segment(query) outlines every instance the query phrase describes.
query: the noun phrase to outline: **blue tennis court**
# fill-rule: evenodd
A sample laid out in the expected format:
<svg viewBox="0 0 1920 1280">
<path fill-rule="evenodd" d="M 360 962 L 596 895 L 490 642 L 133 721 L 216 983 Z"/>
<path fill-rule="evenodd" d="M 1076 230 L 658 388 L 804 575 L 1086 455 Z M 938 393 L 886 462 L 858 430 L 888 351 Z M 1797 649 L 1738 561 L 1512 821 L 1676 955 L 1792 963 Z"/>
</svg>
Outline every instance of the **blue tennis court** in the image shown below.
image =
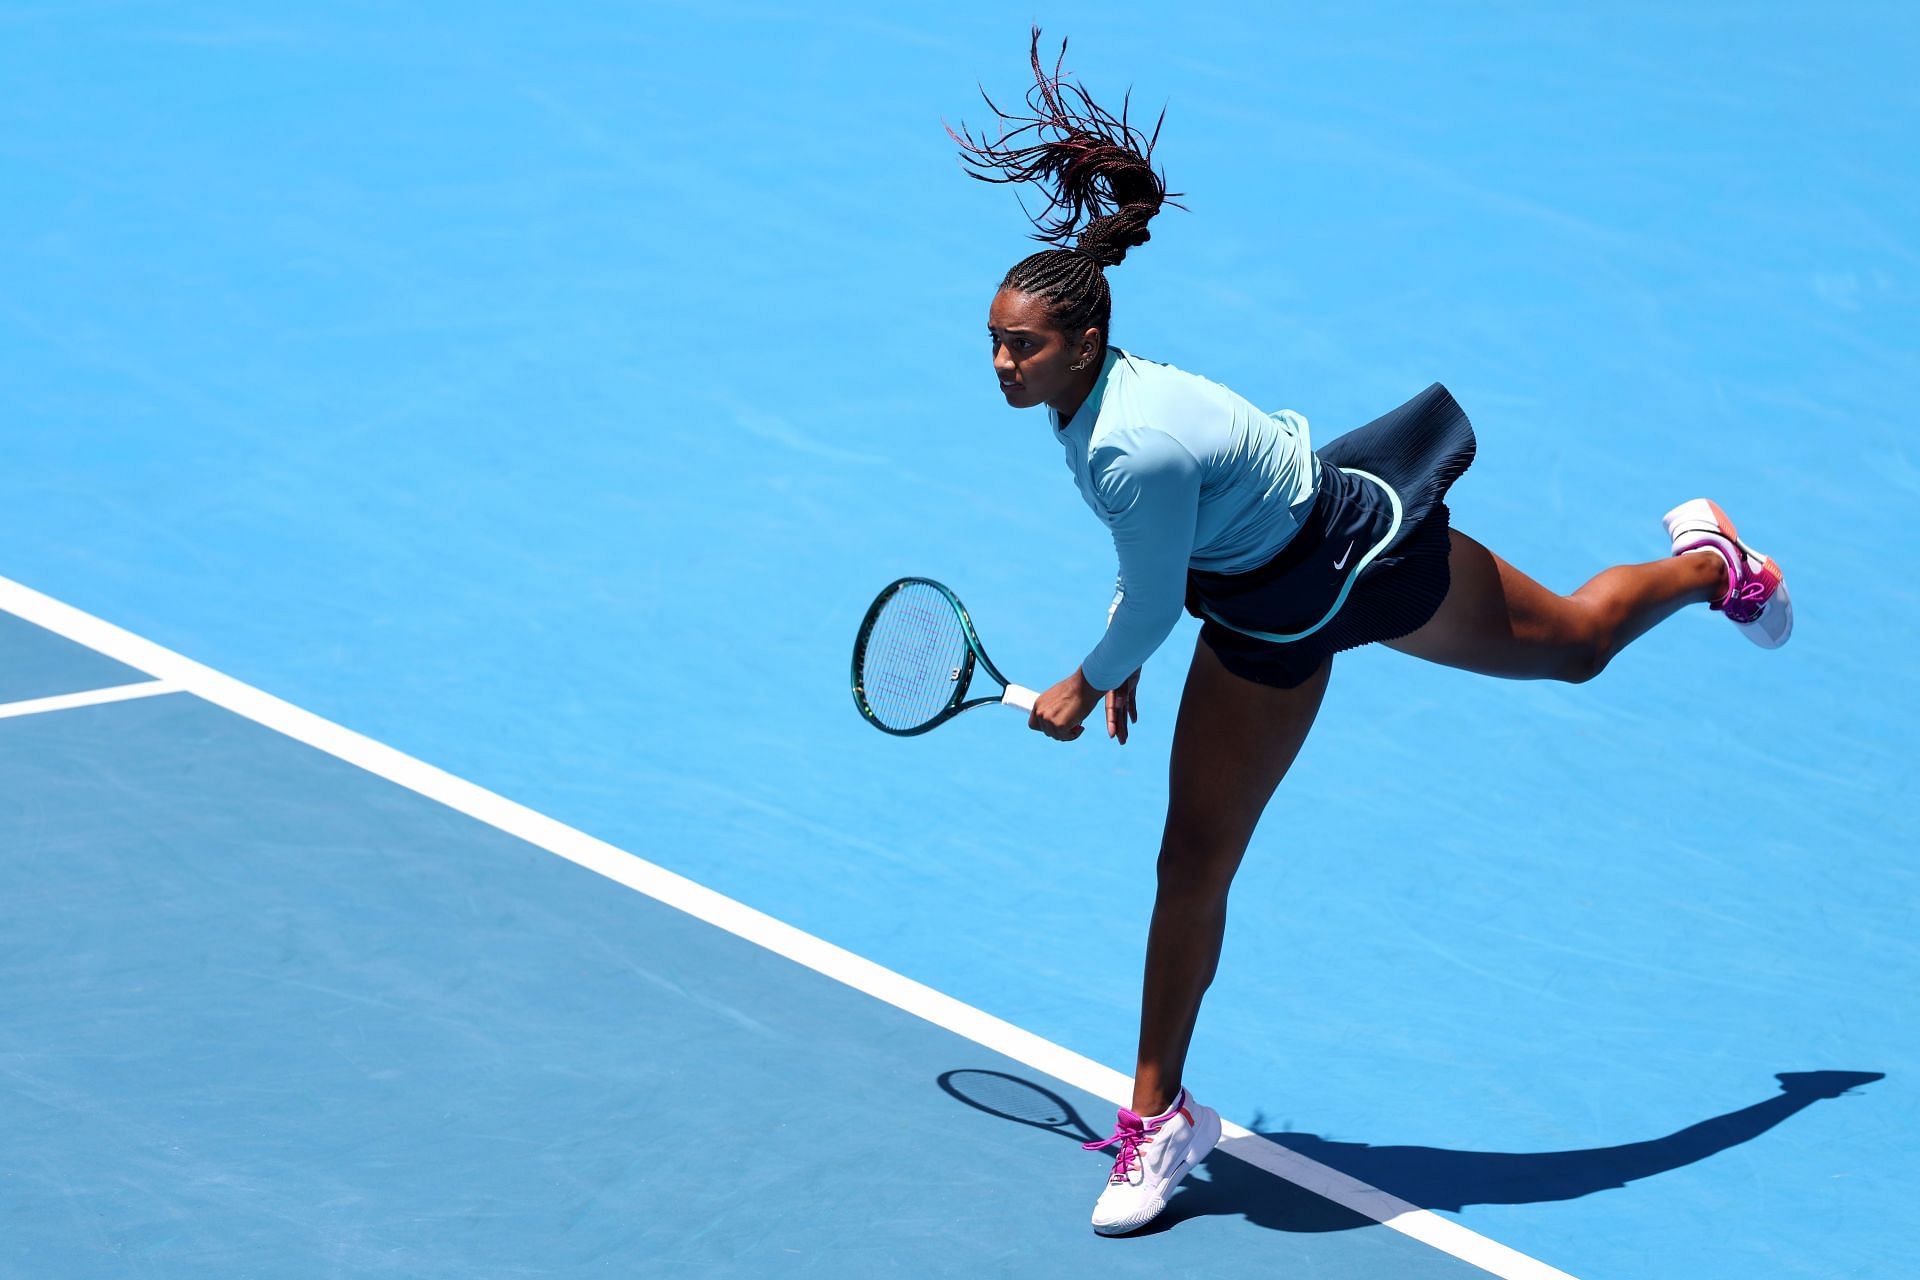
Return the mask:
<svg viewBox="0 0 1920 1280">
<path fill-rule="evenodd" d="M 1895 6 L 1662 6 L 1522 12 L 1379 5 L 1254 14 L 1233 6 L 935 15 L 874 6 L 279 7 L 125 5 L 0 11 L 0 281 L 0 1135 L 0 1274 L 26 1276 L 1197 1274 L 1356 1277 L 1901 1277 L 1908 1267 L 1920 1044 L 1913 805 L 1916 452 L 1905 425 L 1920 366 L 1913 14 Z M 1238 1127 L 1145 1236 L 1106 1241 L 1086 1227 L 1108 1161 L 1079 1149 L 1126 1099 L 1174 705 L 1195 638 L 1186 621 L 1146 667 L 1133 742 L 1052 743 L 991 708 L 909 741 L 873 733 L 846 696 L 851 632 L 878 586 L 908 572 L 953 584 L 1009 677 L 1044 686 L 1098 638 L 1114 567 L 1038 419 L 1002 407 L 978 335 L 995 280 L 1032 243 L 1007 191 L 964 180 L 941 126 L 1020 86 L 1030 15 L 1090 85 L 1169 107 L 1161 157 L 1185 203 L 1114 276 L 1116 340 L 1302 414 L 1328 439 L 1442 378 L 1473 417 L 1482 454 L 1451 496 L 1455 523 L 1559 591 L 1606 564 L 1662 555 L 1661 511 L 1699 492 L 1726 494 L 1792 574 L 1800 627 L 1785 650 L 1754 650 L 1703 609 L 1664 623 L 1588 686 L 1491 682 L 1372 647 L 1336 659 L 1326 708 L 1249 851 L 1188 1071 L 1194 1090 Z"/>
</svg>

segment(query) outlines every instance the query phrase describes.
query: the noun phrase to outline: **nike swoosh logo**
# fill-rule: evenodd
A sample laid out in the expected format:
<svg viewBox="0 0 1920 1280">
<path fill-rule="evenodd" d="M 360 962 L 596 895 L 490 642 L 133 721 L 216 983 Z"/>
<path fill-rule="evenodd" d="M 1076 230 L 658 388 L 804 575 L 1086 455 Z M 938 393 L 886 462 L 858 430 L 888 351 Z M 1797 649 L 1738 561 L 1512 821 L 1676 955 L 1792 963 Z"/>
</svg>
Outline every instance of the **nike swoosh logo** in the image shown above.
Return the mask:
<svg viewBox="0 0 1920 1280">
<path fill-rule="evenodd" d="M 1351 541 L 1346 551 L 1340 559 L 1336 561 L 1333 567 L 1336 571 L 1343 569 L 1355 544 Z"/>
</svg>

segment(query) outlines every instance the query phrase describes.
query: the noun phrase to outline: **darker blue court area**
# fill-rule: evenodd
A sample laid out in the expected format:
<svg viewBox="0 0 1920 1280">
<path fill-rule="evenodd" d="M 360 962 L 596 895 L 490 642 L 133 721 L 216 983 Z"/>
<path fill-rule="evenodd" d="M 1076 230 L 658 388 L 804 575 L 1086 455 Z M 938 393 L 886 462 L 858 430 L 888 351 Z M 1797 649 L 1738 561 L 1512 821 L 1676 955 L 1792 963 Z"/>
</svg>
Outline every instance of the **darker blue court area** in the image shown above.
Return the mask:
<svg viewBox="0 0 1920 1280">
<path fill-rule="evenodd" d="M 145 674 L 41 629 L 0 610 L 0 703 L 21 702 L 145 680 Z"/>
<path fill-rule="evenodd" d="M 1106 1164 L 1073 1145 L 1110 1120 L 1109 1109 L 974 1045 L 400 788 L 183 694 L 148 701 L 22 718 L 0 727 L 0 769 L 14 798 L 0 814 L 0 1122 L 10 1153 L 0 1188 L 0 1274 L 48 1277 L 925 1275 L 1166 1274 L 1457 1277 L 1474 1269 L 1220 1156 L 1183 1193 L 1180 1230 L 1119 1244 L 1092 1236 L 1084 1219 Z M 1068 1106 L 1072 1124 L 1048 1130 L 968 1105 L 982 1081 Z"/>
</svg>

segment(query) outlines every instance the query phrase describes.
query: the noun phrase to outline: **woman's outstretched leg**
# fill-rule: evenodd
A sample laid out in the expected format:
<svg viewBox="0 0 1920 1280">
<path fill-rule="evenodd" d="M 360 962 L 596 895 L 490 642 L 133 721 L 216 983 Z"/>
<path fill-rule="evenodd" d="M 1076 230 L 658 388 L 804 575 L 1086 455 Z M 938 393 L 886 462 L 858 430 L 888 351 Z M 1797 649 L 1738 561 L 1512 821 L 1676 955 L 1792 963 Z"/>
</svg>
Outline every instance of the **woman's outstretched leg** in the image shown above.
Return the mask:
<svg viewBox="0 0 1920 1280">
<path fill-rule="evenodd" d="M 1198 641 L 1177 717 L 1171 753 L 1169 806 L 1158 864 L 1158 890 L 1148 940 L 1133 1110 L 1144 1117 L 1162 1113 L 1180 1093 L 1183 1067 L 1203 994 L 1213 978 L 1220 955 L 1229 887 L 1266 803 L 1296 757 L 1314 721 L 1328 681 L 1331 661 L 1297 689 L 1279 689 L 1248 681 L 1229 673 L 1208 645 Z"/>
<path fill-rule="evenodd" d="M 1181 1179 L 1214 1148 L 1222 1132 L 1218 1114 L 1182 1091 L 1181 1077 L 1199 1006 L 1219 962 L 1229 887 L 1265 804 L 1307 737 L 1327 685 L 1330 660 L 1299 688 L 1282 690 L 1232 676 L 1204 640 L 1197 642 L 1175 726 L 1171 757 L 1169 806 L 1158 866 L 1158 888 L 1147 948 L 1137 1071 L 1131 1109 L 1120 1112 L 1112 1137 L 1088 1146 L 1117 1149 L 1114 1166 L 1092 1212 L 1092 1226 L 1103 1235 L 1125 1234 L 1156 1218 Z"/>
<path fill-rule="evenodd" d="M 1660 561 L 1609 567 L 1567 597 L 1552 592 L 1459 530 L 1450 530 L 1450 590 L 1436 614 L 1419 629 L 1387 646 L 1438 663 L 1503 678 L 1584 681 L 1598 674 L 1623 647 L 1684 606 L 1720 600 L 1728 591 L 1728 564 L 1715 554 L 1676 555 Z"/>
</svg>

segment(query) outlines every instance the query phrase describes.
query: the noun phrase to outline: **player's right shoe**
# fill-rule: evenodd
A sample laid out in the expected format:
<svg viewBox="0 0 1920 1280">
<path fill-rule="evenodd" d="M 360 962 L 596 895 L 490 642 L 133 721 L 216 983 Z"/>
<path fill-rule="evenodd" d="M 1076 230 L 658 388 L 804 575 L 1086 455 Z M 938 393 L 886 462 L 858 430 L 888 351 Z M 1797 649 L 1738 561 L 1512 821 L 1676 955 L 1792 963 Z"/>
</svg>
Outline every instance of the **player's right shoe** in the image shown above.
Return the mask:
<svg viewBox="0 0 1920 1280">
<path fill-rule="evenodd" d="M 1764 648 L 1777 648 L 1786 642 L 1792 631 L 1792 609 L 1783 574 L 1776 562 L 1741 541 L 1732 521 L 1718 504 L 1702 497 L 1675 506 L 1664 518 L 1674 555 L 1711 550 L 1721 555 L 1729 567 L 1729 587 L 1723 598 L 1710 607 L 1725 614 L 1750 640 Z"/>
<path fill-rule="evenodd" d="M 1146 1119 L 1125 1108 L 1119 1112 L 1115 1134 L 1106 1140 L 1083 1144 L 1087 1150 L 1099 1150 L 1118 1144 L 1120 1149 L 1106 1187 L 1096 1203 L 1091 1219 L 1095 1231 L 1104 1235 L 1117 1235 L 1138 1229 L 1160 1214 L 1181 1178 L 1211 1152 L 1222 1134 L 1218 1113 L 1194 1102 L 1184 1087 L 1166 1113 Z"/>
</svg>

